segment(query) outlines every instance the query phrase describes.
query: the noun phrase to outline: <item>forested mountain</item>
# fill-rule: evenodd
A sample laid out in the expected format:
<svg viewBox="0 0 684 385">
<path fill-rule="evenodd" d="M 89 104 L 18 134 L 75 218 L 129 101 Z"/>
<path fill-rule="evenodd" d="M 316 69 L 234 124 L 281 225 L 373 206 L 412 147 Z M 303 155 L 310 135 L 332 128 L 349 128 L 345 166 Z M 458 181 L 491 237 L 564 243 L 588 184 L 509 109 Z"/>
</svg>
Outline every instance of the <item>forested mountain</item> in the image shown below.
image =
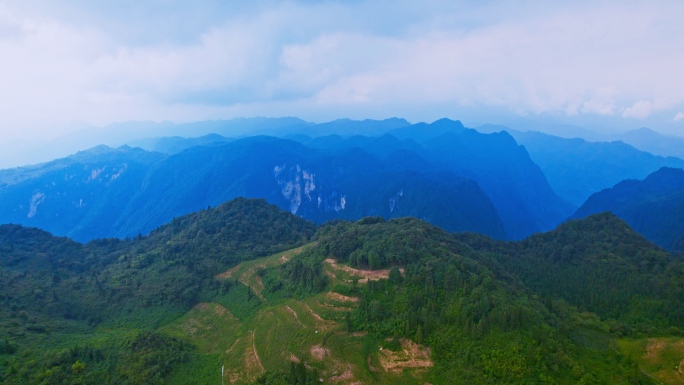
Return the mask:
<svg viewBox="0 0 684 385">
<path fill-rule="evenodd" d="M 126 208 L 135 191 L 143 184 L 152 167 L 164 158 L 163 154 L 144 151 L 136 148 L 124 147 L 112 149 L 102 145 L 87 151 L 83 151 L 69 157 L 44 164 L 0 171 L 0 223 L 19 223 L 44 229 L 58 235 L 66 235 L 78 240 L 86 240 L 113 235 L 113 226 L 122 213 L 126 212 Z"/>
<path fill-rule="evenodd" d="M 225 365 L 225 381 L 267 384 L 333 382 L 432 384 L 544 383 L 650 384 L 654 382 L 613 344 L 621 336 L 678 335 L 682 328 L 682 263 L 634 233 L 616 217 L 606 214 L 562 225 L 557 230 L 511 244 L 472 234 L 453 235 L 415 218 L 385 220 L 376 216 L 355 222 L 336 221 L 314 230 L 313 224 L 259 200 L 241 199 L 178 218 L 143 237 L 127 240 L 97 240 L 84 245 L 37 230 L 16 225 L 0 226 L 0 331 L 5 336 L 0 345 L 0 383 L 212 384 Z M 308 246 L 278 254 L 272 254 L 311 242 Z"/>
<path fill-rule="evenodd" d="M 494 241 L 483 236 L 474 234 L 459 234 L 458 238 L 491 257 L 506 271 L 517 275 L 528 288 L 548 299 L 561 299 L 583 311 L 589 311 L 613 322 L 612 327 L 622 333 L 634 333 L 637 326 L 651 332 L 673 326 L 680 327 L 684 326 L 684 311 L 682 307 L 684 292 L 680 283 L 684 274 L 684 263 L 656 246 L 634 231 L 623 221 L 614 215 L 606 212 L 562 224 L 555 230 L 547 233 L 537 234 L 517 243 Z"/>
<path fill-rule="evenodd" d="M 550 187 L 542 171 L 530 158 L 525 149 L 506 133 L 481 134 L 474 130 L 465 128 L 459 121 L 442 119 L 430 124 L 421 123 L 396 129 L 379 138 L 356 136 L 345 138 L 338 136 L 318 138 L 311 140 L 299 139 L 308 146 L 332 150 L 359 147 L 379 157 L 391 157 L 393 163 L 410 166 L 413 161 L 420 165 L 430 162 L 433 169 L 446 169 L 466 178 L 475 180 L 492 202 L 502 220 L 508 238 L 520 239 L 535 232 L 550 230 L 573 213 L 573 206 L 559 198 Z M 404 156 L 411 160 L 403 160 Z"/>
<path fill-rule="evenodd" d="M 550 230 L 569 216 L 572 211 L 572 206 L 560 198 L 553 192 L 540 168 L 531 160 L 524 147 L 518 145 L 510 135 L 504 132 L 486 135 L 472 130 L 466 130 L 460 133 L 448 133 L 425 142 L 426 148 L 436 161 L 444 164 L 464 177 L 475 179 L 492 201 L 502 219 L 507 235 L 513 239 L 520 239 L 535 232 Z"/>
<path fill-rule="evenodd" d="M 140 225 L 143 233 L 155 225 L 187 210 L 196 210 L 207 205 L 214 205 L 237 196 L 262 197 L 295 214 L 319 223 L 333 219 L 357 219 L 367 215 L 380 215 L 386 218 L 411 215 L 426 219 L 453 231 L 472 228 L 497 237 L 503 237 L 503 229 L 494 207 L 476 184 L 447 172 L 439 173 L 429 170 L 391 170 L 380 160 L 361 149 L 353 148 L 335 153 L 312 150 L 295 142 L 265 137 L 240 140 L 225 145 L 206 148 L 194 148 L 166 159 L 149 175 L 148 182 L 132 200 L 131 207 L 140 207 L 120 224 L 121 230 Z"/>
<path fill-rule="evenodd" d="M 319 223 L 333 219 L 358 219 L 367 215 L 379 215 L 387 218 L 411 215 L 430 221 L 451 231 L 479 231 L 498 238 L 506 237 L 502 222 L 491 202 L 476 183 L 447 170 L 440 170 L 434 167 L 416 168 L 417 164 L 405 164 L 404 168 L 391 161 L 384 161 L 359 148 L 345 148 L 340 151 L 325 151 L 303 146 L 297 142 L 269 137 L 253 137 L 244 139 L 189 148 L 177 154 L 166 156 L 137 149 L 123 148 L 115 150 L 102 147 L 69 158 L 30 168 L 31 175 L 24 175 L 21 169 L 0 171 L 0 180 L 12 181 L 0 189 L 0 198 L 5 204 L 0 211 L 0 221 L 38 227 L 82 241 L 108 236 L 124 238 L 144 234 L 172 218 L 224 202 L 239 196 L 263 198 L 293 213 Z M 69 164 L 69 168 L 61 167 L 63 163 Z"/>
<path fill-rule="evenodd" d="M 334 219 L 356 220 L 366 215 L 378 215 L 385 218 L 415 216 L 451 231 L 473 231 L 504 239 L 521 239 L 536 232 L 550 230 L 573 214 L 573 204 L 578 205 L 590 194 L 627 178 L 641 178 L 662 166 L 684 167 L 684 161 L 677 158 L 664 158 L 639 151 L 621 142 L 592 143 L 577 139 L 564 139 L 534 132 L 512 132 L 524 147 L 506 132 L 483 134 L 464 127 L 460 122 L 447 119 L 412 125 L 401 119 L 353 121 L 341 120 L 320 124 L 310 124 L 294 119 L 255 119 L 228 123 L 208 122 L 183 128 L 174 126 L 177 132 L 205 132 L 213 128 L 224 133 L 239 130 L 241 123 L 260 132 L 270 132 L 282 137 L 257 136 L 235 139 L 216 134 L 190 138 L 174 137 L 150 139 L 136 142 L 152 152 L 126 147 L 115 149 L 98 147 L 51 163 L 0 171 L 0 198 L 5 204 L 0 210 L 0 222 L 34 226 L 81 241 L 110 236 L 123 238 L 144 234 L 170 219 L 240 196 L 264 198 L 282 208 L 319 223 Z M 643 228 L 630 221 L 638 232 Z"/>
<path fill-rule="evenodd" d="M 543 171 L 553 189 L 559 196 L 577 206 L 582 205 L 591 194 L 612 186 L 626 179 L 642 179 L 662 167 L 671 167 L 684 168 L 684 160 L 678 158 L 657 156 L 637 149 L 622 142 L 590 142 L 580 138 L 568 139 L 532 131 L 523 132 L 510 130 L 517 142 L 525 146 L 532 159 Z"/>
<path fill-rule="evenodd" d="M 12 384 L 39 383 L 86 383 L 143 384 L 158 383 L 176 365 L 188 360 L 193 353 L 182 341 L 152 332 L 158 325 L 180 316 L 204 296 L 227 292 L 230 285 L 217 283 L 212 276 L 240 262 L 294 247 L 304 243 L 313 234 L 314 225 L 258 200 L 239 199 L 214 208 L 179 218 L 153 232 L 150 236 L 130 241 L 106 239 L 83 245 L 64 238 L 58 238 L 40 230 L 14 225 L 0 225 L 0 329 L 5 339 L 4 351 L 0 351 L 0 382 Z M 94 337 L 100 342 L 83 343 Z"/>
<path fill-rule="evenodd" d="M 680 251 L 684 250 L 684 170 L 676 168 L 669 168 L 665 167 L 647 176 L 643 181 L 633 180 L 625 180 L 608 189 L 595 193 L 577 211 L 573 217 L 580 218 L 602 211 L 610 211 L 624 220 L 634 229 L 656 244 L 669 250 Z"/>
</svg>

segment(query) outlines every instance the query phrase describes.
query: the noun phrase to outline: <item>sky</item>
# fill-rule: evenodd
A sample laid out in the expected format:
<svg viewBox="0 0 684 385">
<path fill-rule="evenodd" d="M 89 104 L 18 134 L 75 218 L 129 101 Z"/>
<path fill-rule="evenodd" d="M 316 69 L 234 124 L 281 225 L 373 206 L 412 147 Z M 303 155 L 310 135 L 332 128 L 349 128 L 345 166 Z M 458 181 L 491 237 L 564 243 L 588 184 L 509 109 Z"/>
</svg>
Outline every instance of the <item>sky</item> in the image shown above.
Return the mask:
<svg viewBox="0 0 684 385">
<path fill-rule="evenodd" d="M 566 2 L 532 1 L 312 1 L 38 0 L 0 1 L 0 140 L 3 144 L 53 138 L 83 128 L 133 120 L 186 122 L 211 119 L 294 116 L 317 123 L 340 118 L 379 119 L 397 116 L 415 122 L 444 118 L 461 119 L 466 125 L 527 123 L 576 125 L 598 130 L 619 131 L 645 126 L 666 133 L 684 136 L 684 1 L 580 1 Z"/>
</svg>

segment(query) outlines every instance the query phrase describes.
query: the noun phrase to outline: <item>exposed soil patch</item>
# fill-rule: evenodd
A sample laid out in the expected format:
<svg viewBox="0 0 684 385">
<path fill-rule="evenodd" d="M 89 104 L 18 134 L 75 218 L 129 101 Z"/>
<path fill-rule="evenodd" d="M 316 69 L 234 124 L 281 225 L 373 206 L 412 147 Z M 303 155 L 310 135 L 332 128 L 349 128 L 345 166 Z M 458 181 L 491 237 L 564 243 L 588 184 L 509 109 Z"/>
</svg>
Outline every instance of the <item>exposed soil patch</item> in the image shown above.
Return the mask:
<svg viewBox="0 0 684 385">
<path fill-rule="evenodd" d="M 235 273 L 240 269 L 241 265 L 240 263 L 232 268 L 216 276 L 216 278 L 223 279 L 228 279 L 232 278 Z"/>
<path fill-rule="evenodd" d="M 359 280 L 360 283 L 368 282 L 370 280 L 376 280 L 385 279 L 389 278 L 389 274 L 390 270 L 365 270 L 357 269 L 347 266 L 337 264 L 334 259 L 329 258 L 324 260 L 335 270 L 339 270 L 344 271 L 352 275 L 362 277 Z M 404 274 L 404 267 L 399 269 L 402 275 Z"/>
<path fill-rule="evenodd" d="M 657 339 L 649 339 L 646 347 L 647 357 L 650 359 L 654 360 L 658 358 L 663 349 L 667 346 L 667 342 Z"/>
<path fill-rule="evenodd" d="M 334 383 L 348 380 L 352 380 L 354 378 L 353 375 L 352 368 L 350 364 L 347 364 L 347 368 L 346 369 L 342 374 L 335 376 L 329 378 L 329 381 Z"/>
<path fill-rule="evenodd" d="M 391 371 L 399 374 L 404 368 L 425 368 L 432 367 L 434 364 L 431 359 L 431 350 L 423 345 L 419 345 L 409 340 L 401 340 L 401 350 L 395 352 L 388 349 L 382 349 L 379 353 L 379 360 L 385 371 Z"/>
<path fill-rule="evenodd" d="M 330 356 L 331 353 L 329 349 L 325 348 L 324 348 L 320 345 L 314 345 L 316 346 L 312 346 L 310 351 L 312 358 L 318 361 L 322 361 L 326 356 Z"/>
<path fill-rule="evenodd" d="M 258 296 L 262 299 L 264 299 L 263 295 L 262 297 L 262 292 L 264 288 L 263 282 L 261 276 L 257 275 L 256 275 L 255 279 L 257 284 L 253 289 L 257 295 Z"/>
</svg>

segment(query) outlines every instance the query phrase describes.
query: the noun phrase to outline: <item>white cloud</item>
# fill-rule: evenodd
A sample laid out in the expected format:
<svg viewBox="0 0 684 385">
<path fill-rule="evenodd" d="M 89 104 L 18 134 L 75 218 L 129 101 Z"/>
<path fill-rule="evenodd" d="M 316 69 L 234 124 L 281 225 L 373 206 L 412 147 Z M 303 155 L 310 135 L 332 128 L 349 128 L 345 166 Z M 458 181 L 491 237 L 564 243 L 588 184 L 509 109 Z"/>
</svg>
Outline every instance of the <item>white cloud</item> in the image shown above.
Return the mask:
<svg viewBox="0 0 684 385">
<path fill-rule="evenodd" d="M 17 137 L 31 130 L 16 131 L 17 126 L 52 126 L 54 122 L 85 120 L 99 125 L 122 120 L 191 120 L 249 115 L 294 115 L 321 120 L 365 114 L 369 117 L 403 116 L 415 120 L 428 120 L 462 111 L 522 115 L 553 114 L 572 117 L 651 118 L 657 112 L 684 105 L 684 91 L 673 81 L 684 67 L 684 50 L 672 50 L 684 40 L 684 5 L 665 1 L 625 5 L 620 1 L 584 2 L 574 5 L 560 5 L 531 1 L 522 6 L 499 2 L 451 2 L 435 0 L 417 5 L 413 2 L 274 2 L 258 5 L 245 5 L 240 2 L 209 1 L 203 8 L 170 1 L 150 6 L 136 1 L 122 7 L 102 2 L 99 9 L 88 2 L 35 1 L 0 5 L 0 106 L 0 134 Z M 152 6 L 162 7 L 150 14 Z"/>
<path fill-rule="evenodd" d="M 653 101 L 647 100 L 642 100 L 635 102 L 632 106 L 622 109 L 622 117 L 629 118 L 636 118 L 641 119 L 645 118 L 649 116 L 653 113 L 664 109 L 669 107 L 669 104 L 662 97 Z"/>
<path fill-rule="evenodd" d="M 682 112 L 678 112 L 673 119 L 676 122 L 683 120 L 684 120 L 684 113 Z"/>
<path fill-rule="evenodd" d="M 650 115 L 652 111 L 653 106 L 652 102 L 645 100 L 640 100 L 632 105 L 632 106 L 627 108 L 622 112 L 622 116 L 628 118 L 644 118 Z"/>
</svg>

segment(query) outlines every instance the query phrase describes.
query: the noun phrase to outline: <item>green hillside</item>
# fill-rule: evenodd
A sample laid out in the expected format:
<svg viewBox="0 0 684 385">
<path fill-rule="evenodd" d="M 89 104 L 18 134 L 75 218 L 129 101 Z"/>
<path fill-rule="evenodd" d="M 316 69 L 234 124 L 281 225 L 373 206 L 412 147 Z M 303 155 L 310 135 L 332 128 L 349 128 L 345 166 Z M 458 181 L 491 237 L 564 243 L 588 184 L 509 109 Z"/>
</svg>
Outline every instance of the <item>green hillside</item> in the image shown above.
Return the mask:
<svg viewBox="0 0 684 385">
<path fill-rule="evenodd" d="M 677 377 L 681 335 L 681 263 L 634 233 L 619 219 L 604 215 L 570 223 L 517 243 L 503 243 L 473 234 L 453 235 L 418 219 L 365 218 L 357 222 L 338 221 L 319 227 L 259 200 L 239 199 L 176 219 L 145 236 L 130 240 L 97 240 L 84 245 L 37 230 L 14 225 L 0 226 L 0 384 L 215 384 L 223 378 L 225 384 L 355 384 L 653 384 Z M 602 294 L 603 301 L 583 303 L 589 291 Z"/>
</svg>

